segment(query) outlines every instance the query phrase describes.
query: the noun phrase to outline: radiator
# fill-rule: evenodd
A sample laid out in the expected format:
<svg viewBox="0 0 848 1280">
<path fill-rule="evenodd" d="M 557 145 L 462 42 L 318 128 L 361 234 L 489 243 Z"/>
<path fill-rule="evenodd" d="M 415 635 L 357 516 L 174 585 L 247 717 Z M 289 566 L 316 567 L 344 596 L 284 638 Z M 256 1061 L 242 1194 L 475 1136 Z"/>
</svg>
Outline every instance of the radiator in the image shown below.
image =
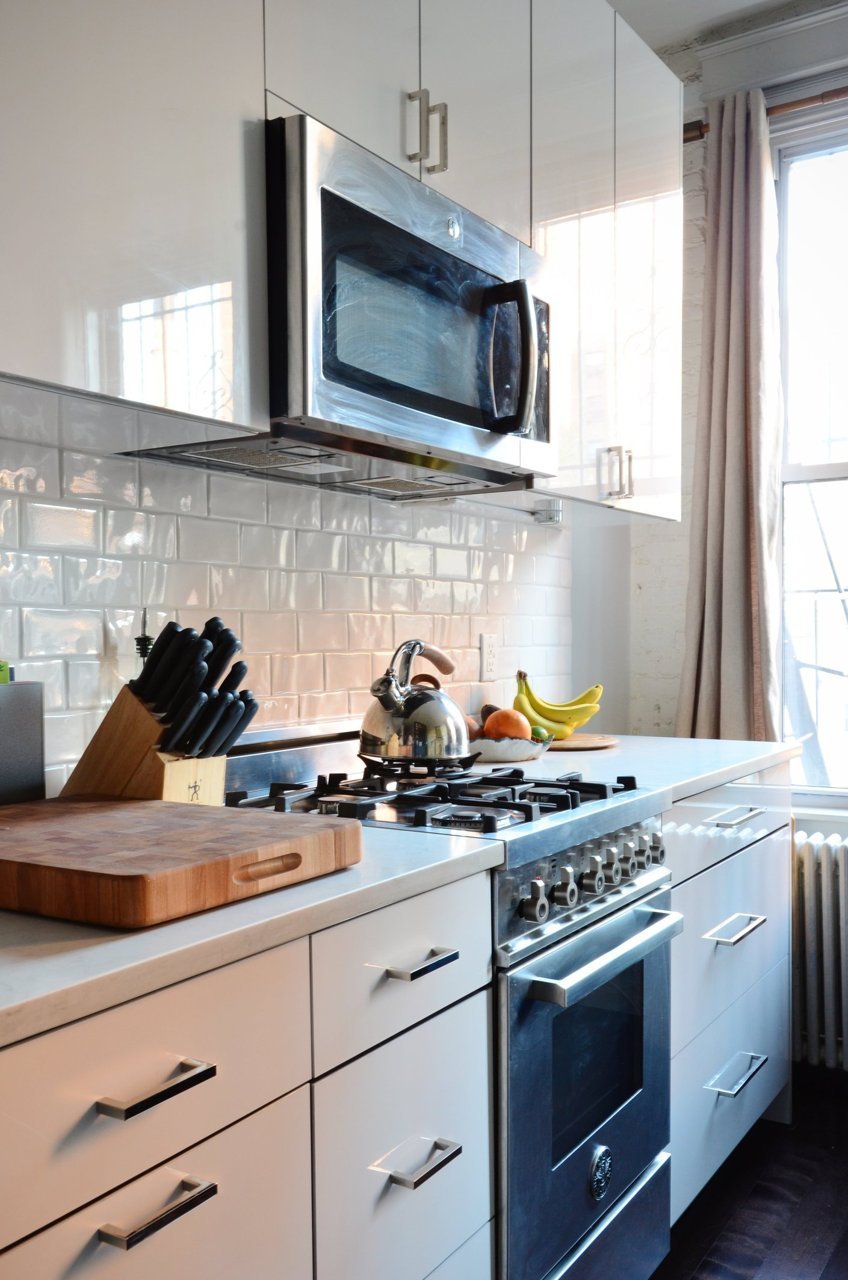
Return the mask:
<svg viewBox="0 0 848 1280">
<path fill-rule="evenodd" d="M 848 937 L 848 841 L 841 836 L 797 831 L 794 840 L 793 863 L 793 1057 L 795 1061 L 848 1069 L 846 1038 L 848 1034 Z"/>
</svg>

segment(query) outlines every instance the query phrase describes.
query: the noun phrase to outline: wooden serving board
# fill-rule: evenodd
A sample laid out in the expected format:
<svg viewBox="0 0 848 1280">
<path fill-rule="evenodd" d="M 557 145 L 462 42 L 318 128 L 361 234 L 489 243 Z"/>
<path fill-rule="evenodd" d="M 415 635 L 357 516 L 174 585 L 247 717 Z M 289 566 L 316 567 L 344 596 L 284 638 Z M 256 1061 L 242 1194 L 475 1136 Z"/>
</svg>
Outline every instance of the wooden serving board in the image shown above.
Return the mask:
<svg viewBox="0 0 848 1280">
<path fill-rule="evenodd" d="M 119 798 L 71 797 L 0 806 L 0 908 L 122 928 L 144 927 L 273 890 L 347 867 L 361 859 L 361 824 L 354 819 Z"/>
<path fill-rule="evenodd" d="M 547 750 L 595 750 L 618 745 L 620 740 L 613 736 L 598 734 L 582 734 L 576 733 L 565 739 L 553 741 Z"/>
</svg>

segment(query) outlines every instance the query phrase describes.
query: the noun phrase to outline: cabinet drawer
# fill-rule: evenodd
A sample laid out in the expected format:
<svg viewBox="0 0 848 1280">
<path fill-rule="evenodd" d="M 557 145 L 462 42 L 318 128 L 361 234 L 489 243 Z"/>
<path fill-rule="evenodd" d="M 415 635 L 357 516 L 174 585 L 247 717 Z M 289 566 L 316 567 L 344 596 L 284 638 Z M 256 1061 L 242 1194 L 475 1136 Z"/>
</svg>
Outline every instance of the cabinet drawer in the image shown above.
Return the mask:
<svg viewBox="0 0 848 1280">
<path fill-rule="evenodd" d="M 789 823 L 791 798 L 788 786 L 762 784 L 754 778 L 732 783 L 706 791 L 676 804 L 663 817 L 663 834 L 667 864 L 671 869 L 675 883 L 679 883 Z"/>
<path fill-rule="evenodd" d="M 308 942 L 304 939 L 238 962 L 0 1051 L 0 1095 L 7 1104 L 0 1112 L 0 1165 L 0 1248 L 101 1194 L 310 1079 Z M 142 1102 L 138 1112 L 125 1119 L 103 1113 L 104 1099 L 119 1103 Z M 205 1067 L 180 1068 L 184 1062 L 214 1066 L 214 1074 Z M 188 1086 L 169 1097 L 168 1086 Z"/>
<path fill-rule="evenodd" d="M 329 929 L 312 937 L 314 1066 L 317 1076 L 417 1022 L 489 982 L 491 974 L 491 908 L 489 878 L 486 874 L 470 877 Z"/>
<path fill-rule="evenodd" d="M 494 1215 L 490 1123 L 492 1096 L 490 1057 L 491 1017 L 490 992 L 481 992 L 315 1083 L 313 1097 L 314 1123 L 316 1280 L 349 1280 L 353 1276 L 377 1280 L 422 1280 Z M 414 1187 L 399 1184 L 398 1177 L 413 1179 L 433 1158 L 439 1161 L 435 1171 Z M 443 1143 L 460 1144 L 461 1151 L 450 1159 L 453 1146 L 439 1149 Z"/>
<path fill-rule="evenodd" d="M 495 1229 L 493 1220 L 478 1231 L 435 1270 L 426 1280 L 493 1280 L 495 1261 Z"/>
<path fill-rule="evenodd" d="M 283 1257 L 286 1280 L 311 1280 L 310 1126 L 308 1085 L 80 1210 L 0 1256 L 0 1279 L 77 1280 L 182 1280 L 193 1275 L 208 1280 L 228 1280 L 249 1275 L 250 1280 L 280 1280 Z M 101 1240 L 100 1229 L 139 1232 L 152 1219 L 178 1204 L 186 1210 L 127 1248 Z M 201 1183 L 200 1187 L 184 1186 L 183 1179 Z M 202 1184 L 212 1184 L 217 1190 L 204 1200 L 210 1189 Z"/>
<path fill-rule="evenodd" d="M 671 890 L 673 909 L 684 914 L 684 932 L 672 941 L 671 956 L 671 1054 L 675 1054 L 789 952 L 790 901 L 789 828 L 768 837 Z"/>
<path fill-rule="evenodd" d="M 789 958 L 778 964 L 671 1061 L 671 1117 L 672 1221 L 675 1221 L 790 1079 L 789 1044 Z M 757 1070 L 752 1055 L 766 1056 L 767 1061 Z M 718 1087 L 737 1093 L 726 1097 L 714 1090 Z"/>
</svg>

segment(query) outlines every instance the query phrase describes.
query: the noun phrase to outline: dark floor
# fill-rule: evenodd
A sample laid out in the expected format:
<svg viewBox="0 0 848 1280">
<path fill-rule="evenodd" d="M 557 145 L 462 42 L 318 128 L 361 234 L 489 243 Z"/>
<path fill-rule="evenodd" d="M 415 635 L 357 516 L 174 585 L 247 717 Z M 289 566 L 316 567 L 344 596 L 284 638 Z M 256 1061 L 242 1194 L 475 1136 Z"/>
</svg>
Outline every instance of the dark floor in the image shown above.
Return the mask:
<svg viewBox="0 0 848 1280">
<path fill-rule="evenodd" d="M 792 1126 L 760 1121 L 673 1228 L 671 1253 L 652 1280 L 797 1280 L 848 1280 L 848 1072 L 796 1067 Z"/>
</svg>

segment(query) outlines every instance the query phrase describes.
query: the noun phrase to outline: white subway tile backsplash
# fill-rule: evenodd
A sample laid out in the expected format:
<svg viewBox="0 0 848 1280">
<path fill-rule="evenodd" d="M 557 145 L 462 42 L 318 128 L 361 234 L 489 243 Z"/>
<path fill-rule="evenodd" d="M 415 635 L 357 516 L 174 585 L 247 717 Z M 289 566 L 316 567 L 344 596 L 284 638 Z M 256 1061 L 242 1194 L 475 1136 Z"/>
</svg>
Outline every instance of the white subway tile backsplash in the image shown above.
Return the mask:
<svg viewBox="0 0 848 1280">
<path fill-rule="evenodd" d="M 209 572 L 210 580 L 210 604 L 215 609 L 263 610 L 269 608 L 269 570 L 254 568 L 212 566 Z"/>
<path fill-rule="evenodd" d="M 101 547 L 101 510 L 97 508 L 25 502 L 23 506 L 22 530 L 24 543 L 30 547 L 39 547 L 63 549 L 89 549 L 96 552 Z"/>
<path fill-rule="evenodd" d="M 322 652 L 291 655 L 271 655 L 271 690 L 273 695 L 318 690 L 324 689 L 324 658 Z"/>
<path fill-rule="evenodd" d="M 62 493 L 67 498 L 74 499 L 100 497 L 111 502 L 137 507 L 139 498 L 139 465 L 135 459 L 113 458 L 64 450 L 62 456 Z"/>
<path fill-rule="evenodd" d="M 142 612 L 140 607 L 127 609 L 115 608 L 107 608 L 104 612 L 105 638 L 105 654 L 114 662 L 132 656 L 138 668 L 131 671 L 131 675 L 137 674 L 141 661 L 136 652 L 135 637 L 142 633 Z M 169 612 L 148 609 L 147 634 L 155 637 L 169 619 Z"/>
<path fill-rule="evenodd" d="M 139 467 L 140 506 L 147 509 L 195 515 L 205 515 L 208 511 L 207 491 L 209 478 L 203 471 L 171 464 L 142 460 Z"/>
<path fill-rule="evenodd" d="M 448 510 L 441 508 L 429 509 L 424 508 L 414 510 L 414 536 L 419 540 L 431 543 L 443 543 L 448 545 L 452 542 L 451 514 Z"/>
<path fill-rule="evenodd" d="M 269 696 L 271 692 L 271 657 L 269 653 L 254 654 L 245 649 L 243 653 L 239 655 L 248 665 L 248 671 L 241 687 L 250 689 L 257 698 Z"/>
<path fill-rule="evenodd" d="M 414 596 L 413 591 L 413 581 L 409 579 L 397 579 L 389 577 L 374 577 L 372 581 L 372 606 L 378 613 L 412 612 Z"/>
<path fill-rule="evenodd" d="M 296 618 L 293 612 L 259 612 L 245 611 L 242 616 L 241 636 L 246 652 L 253 653 L 294 653 L 297 647 Z"/>
<path fill-rule="evenodd" d="M 270 609 L 275 610 L 316 610 L 322 607 L 322 593 L 321 574 L 317 572 L 280 572 L 270 571 Z"/>
<path fill-rule="evenodd" d="M 213 473 L 209 477 L 209 514 L 217 517 L 255 522 L 266 520 L 268 503 L 267 492 L 267 485 L 261 481 Z"/>
<path fill-rule="evenodd" d="M 465 579 L 469 577 L 469 555 L 467 550 L 463 548 L 444 548 L 438 547 L 436 551 L 436 576 L 440 578 L 461 578 Z"/>
<path fill-rule="evenodd" d="M 448 613 L 452 610 L 451 582 L 434 579 L 414 579 L 414 605 L 416 610 L 423 613 Z"/>
<path fill-rule="evenodd" d="M 335 691 L 331 692 L 311 693 L 301 695 L 299 699 L 300 706 L 299 711 L 301 720 L 308 721 L 344 717 L 348 716 L 349 704 L 347 691 Z"/>
<path fill-rule="evenodd" d="M 410 539 L 414 536 L 413 513 L 407 508 L 375 499 L 371 504 L 371 532 L 373 536 L 381 537 Z"/>
<path fill-rule="evenodd" d="M 18 608 L 8 607 L 0 607 L 0 659 L 7 661 L 16 659 L 20 651 L 20 614 Z"/>
<path fill-rule="evenodd" d="M 295 531 L 276 528 L 266 525 L 252 525 L 241 526 L 241 543 L 240 562 L 245 565 L 252 565 L 279 568 L 294 568 Z"/>
<path fill-rule="evenodd" d="M 393 614 L 370 612 L 368 613 L 350 613 L 348 622 L 350 648 L 355 651 L 368 651 L 383 650 L 392 640 Z"/>
<path fill-rule="evenodd" d="M 208 608 L 210 600 L 209 578 L 210 572 L 208 565 L 172 563 L 151 560 L 144 563 L 142 590 L 140 601 L 149 606 L 158 606 L 176 609 L 183 607 Z"/>
<path fill-rule="evenodd" d="M 451 541 L 454 546 L 477 547 L 483 547 L 485 543 L 486 529 L 486 522 L 484 517 L 474 513 L 460 513 L 454 512 L 451 517 Z"/>
<path fill-rule="evenodd" d="M 65 663 L 58 659 L 41 661 L 19 661 L 15 663 L 15 677 L 17 681 L 35 681 L 43 685 L 43 703 L 45 711 L 55 711 L 67 709 L 65 682 Z"/>
<path fill-rule="evenodd" d="M 138 447 L 138 411 L 132 408 L 106 401 L 69 395 L 62 398 L 60 410 L 60 439 L 63 446 L 67 448 L 90 451 L 103 454 L 130 450 Z"/>
<path fill-rule="evenodd" d="M 0 437 L 43 444 L 57 445 L 59 438 L 59 395 L 45 389 L 20 384 L 2 379 L 0 383 Z"/>
<path fill-rule="evenodd" d="M 74 606 L 132 605 L 141 600 L 141 583 L 142 565 L 137 561 L 91 557 L 64 557 L 63 569 L 65 588 L 65 602 Z"/>
<path fill-rule="evenodd" d="M 268 485 L 268 523 L 276 526 L 300 529 L 321 529 L 321 495 L 319 489 L 306 486 L 285 485 L 274 482 Z"/>
<path fill-rule="evenodd" d="M 85 610 L 25 608 L 22 612 L 23 639 L 22 654 L 28 657 L 36 657 L 101 655 L 104 650 L 104 631 L 102 610 Z"/>
<path fill-rule="evenodd" d="M 484 585 L 477 583 L 456 581 L 451 584 L 452 590 L 453 610 L 458 613 L 475 613 L 484 610 L 485 590 Z"/>
<path fill-rule="evenodd" d="M 349 612 L 368 610 L 370 603 L 370 590 L 371 580 L 368 576 L 323 574 L 323 592 L 324 608 L 330 611 L 344 610 Z"/>
<path fill-rule="evenodd" d="M 363 689 L 371 685 L 371 653 L 346 653 L 344 654 L 327 654 L 325 658 L 325 685 L 328 690 L 335 690 L 356 688 Z"/>
<path fill-rule="evenodd" d="M 239 564 L 239 527 L 232 522 L 189 516 L 180 516 L 177 520 L 178 555 L 181 561 L 192 561 L 204 563 Z"/>
<path fill-rule="evenodd" d="M 77 760 L 93 735 L 102 717 L 98 712 L 69 712 L 50 715 L 45 720 L 44 747 L 46 765 L 53 765 L 73 762 Z"/>
<path fill-rule="evenodd" d="M 153 515 L 127 509 L 105 511 L 104 551 L 108 554 L 167 559 L 175 558 L 177 553 L 176 532 L 176 518 L 170 515 Z"/>
<path fill-rule="evenodd" d="M 57 497 L 60 493 L 59 470 L 59 453 L 57 449 L 34 442 L 3 440 L 0 458 L 0 489 L 46 497 Z"/>
<path fill-rule="evenodd" d="M 345 537 L 339 534 L 309 531 L 296 531 L 295 558 L 297 570 L 320 570 L 344 571 L 347 567 L 347 545 Z"/>
<path fill-rule="evenodd" d="M 321 517 L 321 528 L 325 530 L 359 535 L 368 533 L 370 529 L 370 505 L 367 498 L 327 491 L 321 493 L 320 509 Z"/>
<path fill-rule="evenodd" d="M 7 548 L 16 548 L 19 543 L 19 502 L 17 498 L 9 496 L 0 496 L 0 547 Z"/>
<path fill-rule="evenodd" d="M 348 537 L 348 563 L 351 571 L 368 575 L 391 574 L 393 570 L 392 549 L 392 542 L 386 538 L 363 537 L 352 535 Z"/>
<path fill-rule="evenodd" d="M 61 603 L 61 588 L 60 559 L 59 555 L 37 554 L 28 554 L 24 552 L 0 552 L 0 599 L 3 603 L 38 604 L 52 605 Z"/>
<path fill-rule="evenodd" d="M 322 651 L 326 652 L 348 650 L 347 615 L 343 613 L 334 614 L 323 612 L 316 613 L 299 613 L 298 618 L 298 647 L 301 652 Z"/>
<path fill-rule="evenodd" d="M 394 571 L 400 575 L 416 575 L 429 577 L 433 575 L 434 557 L 433 548 L 425 543 L 396 541 L 393 545 Z"/>
<path fill-rule="evenodd" d="M 67 663 L 68 679 L 68 707 L 72 710 L 88 710 L 108 707 L 117 695 L 122 682 L 118 674 L 117 667 L 94 661 L 71 661 Z"/>
<path fill-rule="evenodd" d="M 299 700 L 296 694 L 279 697 L 265 698 L 260 701 L 259 710 L 253 723 L 252 727 L 259 727 L 287 725 L 297 722 L 299 718 Z"/>
<path fill-rule="evenodd" d="M 45 795 L 47 799 L 54 798 L 59 796 L 72 770 L 72 765 L 56 765 L 45 767 Z"/>
</svg>

